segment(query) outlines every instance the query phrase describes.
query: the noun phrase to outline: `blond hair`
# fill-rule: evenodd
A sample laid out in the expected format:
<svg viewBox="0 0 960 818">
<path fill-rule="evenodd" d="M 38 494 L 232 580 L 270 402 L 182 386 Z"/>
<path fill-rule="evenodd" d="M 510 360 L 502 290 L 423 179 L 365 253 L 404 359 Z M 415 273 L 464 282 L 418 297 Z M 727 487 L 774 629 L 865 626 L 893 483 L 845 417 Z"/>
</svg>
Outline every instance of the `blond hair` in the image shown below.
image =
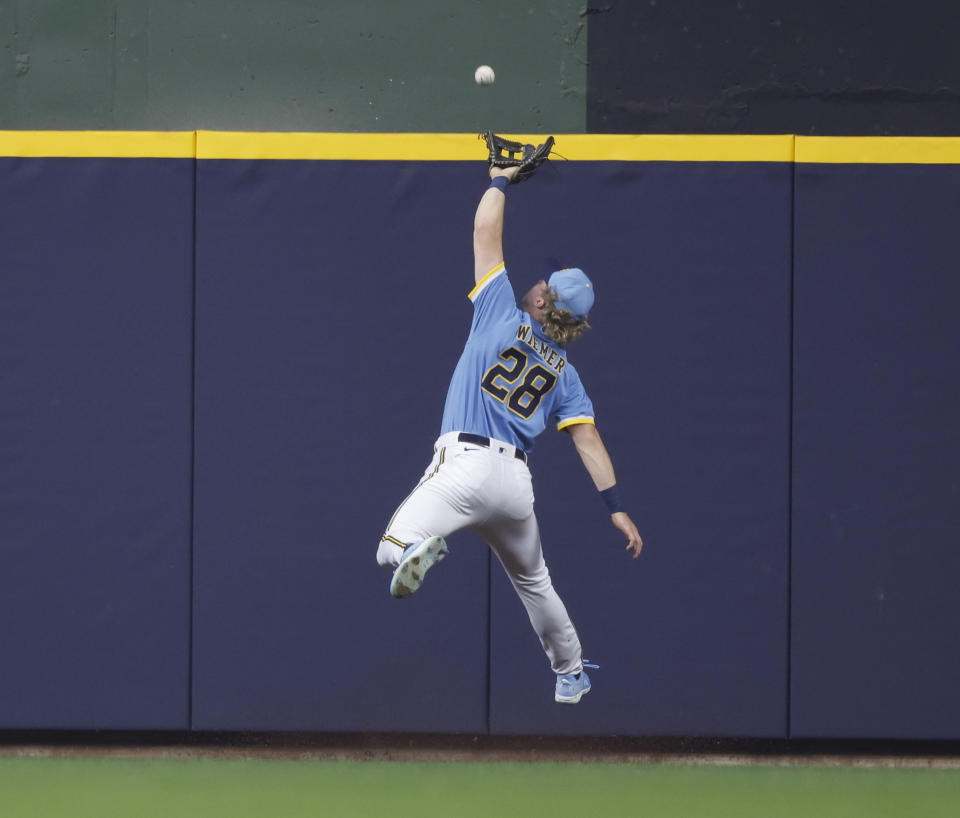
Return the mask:
<svg viewBox="0 0 960 818">
<path fill-rule="evenodd" d="M 565 347 L 570 341 L 580 338 L 590 327 L 585 317 L 580 319 L 575 318 L 569 310 L 557 308 L 556 303 L 559 297 L 555 290 L 551 288 L 544 295 L 545 304 L 543 308 L 543 317 L 541 324 L 545 335 L 561 347 Z"/>
</svg>

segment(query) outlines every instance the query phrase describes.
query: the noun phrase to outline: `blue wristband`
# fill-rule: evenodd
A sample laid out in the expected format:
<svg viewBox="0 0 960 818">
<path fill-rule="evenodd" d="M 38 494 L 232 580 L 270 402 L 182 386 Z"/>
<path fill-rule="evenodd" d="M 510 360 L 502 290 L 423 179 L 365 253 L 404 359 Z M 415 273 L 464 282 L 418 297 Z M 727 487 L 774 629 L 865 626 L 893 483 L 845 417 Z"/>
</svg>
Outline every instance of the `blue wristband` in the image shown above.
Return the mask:
<svg viewBox="0 0 960 818">
<path fill-rule="evenodd" d="M 609 488 L 599 492 L 610 512 L 612 514 L 622 511 L 622 504 L 617 484 Z"/>
<path fill-rule="evenodd" d="M 509 179 L 505 176 L 497 176 L 491 180 L 488 188 L 496 188 L 505 194 L 506 188 L 509 184 Z"/>
</svg>

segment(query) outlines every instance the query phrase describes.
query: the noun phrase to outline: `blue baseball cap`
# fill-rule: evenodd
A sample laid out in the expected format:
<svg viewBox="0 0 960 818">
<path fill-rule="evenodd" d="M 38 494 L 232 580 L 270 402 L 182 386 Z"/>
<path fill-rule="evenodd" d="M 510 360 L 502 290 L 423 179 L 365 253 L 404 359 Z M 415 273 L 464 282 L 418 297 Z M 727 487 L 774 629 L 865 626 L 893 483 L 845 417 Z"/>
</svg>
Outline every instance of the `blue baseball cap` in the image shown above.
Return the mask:
<svg viewBox="0 0 960 818">
<path fill-rule="evenodd" d="M 566 268 L 552 273 L 548 281 L 548 286 L 556 292 L 557 296 L 556 307 L 570 311 L 577 320 L 584 318 L 593 306 L 595 295 L 592 283 L 582 269 L 576 268 Z"/>
</svg>

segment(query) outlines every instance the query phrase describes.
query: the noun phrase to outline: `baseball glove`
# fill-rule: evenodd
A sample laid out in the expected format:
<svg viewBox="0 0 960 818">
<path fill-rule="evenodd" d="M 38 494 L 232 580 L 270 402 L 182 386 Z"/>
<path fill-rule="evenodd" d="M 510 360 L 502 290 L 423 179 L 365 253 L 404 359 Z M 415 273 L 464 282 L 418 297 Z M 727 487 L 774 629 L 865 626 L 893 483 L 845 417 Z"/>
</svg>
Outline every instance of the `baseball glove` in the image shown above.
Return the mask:
<svg viewBox="0 0 960 818">
<path fill-rule="evenodd" d="M 548 159 L 554 144 L 554 136 L 548 137 L 545 142 L 537 146 L 517 142 L 505 139 L 491 132 L 487 132 L 479 136 L 486 141 L 488 149 L 488 165 L 501 168 L 520 167 L 512 182 L 517 183 L 525 181 L 533 176 L 544 162 Z"/>
</svg>

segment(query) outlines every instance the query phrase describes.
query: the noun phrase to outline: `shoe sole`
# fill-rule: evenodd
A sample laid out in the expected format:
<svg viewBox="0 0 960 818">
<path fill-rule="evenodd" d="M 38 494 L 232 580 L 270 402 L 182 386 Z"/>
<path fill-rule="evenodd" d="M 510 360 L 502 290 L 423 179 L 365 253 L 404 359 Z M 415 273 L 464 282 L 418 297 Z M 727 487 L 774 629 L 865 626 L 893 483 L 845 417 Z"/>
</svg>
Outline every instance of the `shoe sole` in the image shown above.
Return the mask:
<svg viewBox="0 0 960 818">
<path fill-rule="evenodd" d="M 411 555 L 405 558 L 398 566 L 393 575 L 390 586 L 390 594 L 396 598 L 405 598 L 416 592 L 421 586 L 428 570 L 447 555 L 448 547 L 442 537 L 433 537 L 422 542 Z"/>
<path fill-rule="evenodd" d="M 592 688 L 592 686 L 581 690 L 574 696 L 570 697 L 562 697 L 555 693 L 555 702 L 565 704 L 575 704 L 579 702 L 583 696 L 587 694 Z"/>
</svg>

